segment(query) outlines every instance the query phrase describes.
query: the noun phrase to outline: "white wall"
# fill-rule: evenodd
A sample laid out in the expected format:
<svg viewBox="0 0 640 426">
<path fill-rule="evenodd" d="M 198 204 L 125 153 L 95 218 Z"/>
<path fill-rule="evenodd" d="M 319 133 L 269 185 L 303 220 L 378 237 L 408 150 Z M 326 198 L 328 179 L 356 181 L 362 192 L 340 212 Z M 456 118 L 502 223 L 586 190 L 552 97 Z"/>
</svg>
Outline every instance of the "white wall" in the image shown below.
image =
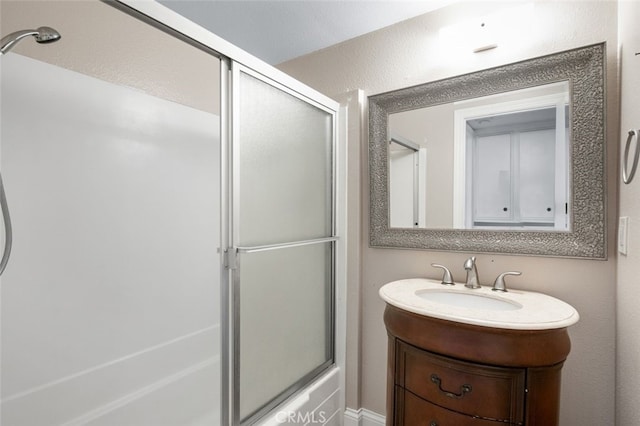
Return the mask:
<svg viewBox="0 0 640 426">
<path fill-rule="evenodd" d="M 393 150 L 389 151 L 389 183 L 390 205 L 390 225 L 393 227 L 410 228 L 414 228 L 414 185 L 418 182 L 414 182 L 415 158 L 416 152 L 405 148 Z"/>
<path fill-rule="evenodd" d="M 637 401 L 640 390 L 640 335 L 637 330 L 640 319 L 640 294 L 638 290 L 640 283 L 640 173 L 630 185 L 620 185 L 620 216 L 629 216 L 628 251 L 627 255 L 618 255 L 617 368 L 617 425 L 622 426 L 636 426 L 640 418 L 640 406 Z M 640 130 L 640 100 L 637 95 L 640 91 L 640 55 L 636 56 L 640 51 L 640 29 L 637 19 L 640 15 L 640 2 L 622 1 L 619 4 L 619 27 L 621 74 L 621 140 L 624 142 L 630 129 Z M 619 174 L 614 179 L 621 179 Z"/>
<path fill-rule="evenodd" d="M 427 150 L 426 179 L 422 183 L 422 194 L 426 201 L 423 206 L 426 218 L 426 226 L 423 222 L 420 227 L 439 228 L 453 228 L 453 172 L 454 168 L 453 157 L 453 147 L 441 142 L 449 139 L 452 140 L 454 124 L 453 119 L 454 104 L 444 104 L 422 109 L 406 111 L 390 115 L 389 120 L 389 127 L 392 132 L 415 142 Z M 450 190 L 443 191 L 443 187 Z M 395 203 L 391 202 L 392 208 Z"/>
<path fill-rule="evenodd" d="M 581 322 L 570 329 L 573 348 L 563 371 L 561 422 L 564 426 L 608 425 L 614 422 L 615 360 L 615 261 L 612 251 L 616 210 L 616 149 L 618 141 L 617 61 L 617 7 L 616 2 L 536 2 L 516 5 L 504 2 L 477 2 L 454 5 L 417 18 L 282 64 L 279 68 L 324 93 L 336 96 L 354 89 L 362 89 L 369 95 L 603 41 L 608 43 L 607 119 L 608 225 L 609 261 L 601 261 L 502 255 L 478 255 L 481 282 L 488 283 L 500 272 L 516 269 L 523 272 L 523 276 L 511 281 L 513 287 L 544 292 L 571 303 L 581 314 Z M 380 413 L 385 411 L 386 334 L 382 320 L 384 305 L 376 293 L 383 284 L 396 279 L 420 276 L 436 278 L 439 273 L 428 266 L 432 261 L 451 266 L 455 279 L 464 280 L 463 262 L 469 255 L 462 253 L 377 249 L 368 247 L 368 174 L 365 154 L 359 159 L 351 157 L 349 167 L 361 168 L 363 239 L 361 249 L 361 282 L 349 284 L 361 287 L 361 300 L 350 298 L 348 309 L 359 308 L 362 316 L 359 334 L 352 330 L 347 339 L 361 339 L 360 378 L 354 383 L 354 376 L 347 370 L 347 406 L 356 409 L 362 407 Z M 449 38 L 440 38 L 441 29 L 485 16 L 500 24 L 497 49 L 474 55 L 468 50 L 455 54 Z"/>
<path fill-rule="evenodd" d="M 3 33 L 40 24 L 53 26 L 63 34 L 63 40 L 45 47 L 28 40 L 0 59 L 2 86 L 1 165 L 14 225 L 14 247 L 11 260 L 1 280 L 2 350 L 0 423 L 10 425 L 90 424 L 103 425 L 159 425 L 214 424 L 218 421 L 219 381 L 219 160 L 219 118 L 216 114 L 219 60 L 100 2 L 41 2 L 1 1 L 0 6 Z"/>
<path fill-rule="evenodd" d="M 169 425 L 184 424 L 217 415 L 219 395 L 219 265 L 217 251 L 219 245 L 218 158 L 219 146 L 218 117 L 15 54 L 2 56 L 2 170 L 13 223 L 14 241 L 11 260 L 2 278 L 2 423 L 14 425 L 57 424 L 66 423 L 135 424 L 142 421 Z"/>
</svg>

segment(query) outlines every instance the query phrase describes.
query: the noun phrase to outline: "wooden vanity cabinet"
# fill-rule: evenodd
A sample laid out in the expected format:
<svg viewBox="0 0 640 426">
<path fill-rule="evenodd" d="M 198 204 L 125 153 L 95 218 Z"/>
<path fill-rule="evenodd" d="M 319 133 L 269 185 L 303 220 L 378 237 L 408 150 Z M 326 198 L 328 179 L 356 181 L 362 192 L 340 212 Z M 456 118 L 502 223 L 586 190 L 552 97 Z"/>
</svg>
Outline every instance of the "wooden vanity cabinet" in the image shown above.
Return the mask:
<svg viewBox="0 0 640 426">
<path fill-rule="evenodd" d="M 511 330 L 476 326 L 422 316 L 387 305 L 385 312 L 385 322 L 389 337 L 387 405 L 387 426 L 493 426 L 506 425 L 551 426 L 558 425 L 561 368 L 570 350 L 570 342 L 566 328 L 549 330 Z"/>
</svg>

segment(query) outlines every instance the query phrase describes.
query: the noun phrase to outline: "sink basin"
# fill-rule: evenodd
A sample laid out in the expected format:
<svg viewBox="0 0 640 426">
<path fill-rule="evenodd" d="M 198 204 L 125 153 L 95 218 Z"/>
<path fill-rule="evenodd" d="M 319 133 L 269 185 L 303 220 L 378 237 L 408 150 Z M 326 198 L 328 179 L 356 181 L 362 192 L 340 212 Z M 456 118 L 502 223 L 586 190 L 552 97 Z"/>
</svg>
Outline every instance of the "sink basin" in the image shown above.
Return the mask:
<svg viewBox="0 0 640 426">
<path fill-rule="evenodd" d="M 394 281 L 385 285 L 379 291 L 380 297 L 389 304 L 401 309 L 421 315 L 462 323 L 497 328 L 527 330 L 538 330 L 564 328 L 574 324 L 579 320 L 579 313 L 569 304 L 546 294 L 511 289 L 507 292 L 494 292 L 489 286 L 482 286 L 477 289 L 470 289 L 459 283 L 453 286 L 446 286 L 435 280 L 419 278 Z"/>
<path fill-rule="evenodd" d="M 513 301 L 490 296 L 472 293 L 459 292 L 440 290 L 425 290 L 416 292 L 417 296 L 429 301 L 453 306 L 474 309 L 479 309 L 503 311 L 522 309 L 522 305 Z"/>
</svg>

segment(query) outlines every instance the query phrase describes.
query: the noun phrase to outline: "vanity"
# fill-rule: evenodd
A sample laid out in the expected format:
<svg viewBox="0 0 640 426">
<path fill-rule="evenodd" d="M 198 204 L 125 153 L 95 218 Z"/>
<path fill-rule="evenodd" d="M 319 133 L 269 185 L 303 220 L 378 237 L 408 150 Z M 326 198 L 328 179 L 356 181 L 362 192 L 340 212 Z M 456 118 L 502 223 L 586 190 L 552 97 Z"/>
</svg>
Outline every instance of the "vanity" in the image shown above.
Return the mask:
<svg viewBox="0 0 640 426">
<path fill-rule="evenodd" d="M 601 259 L 606 259 L 605 182 L 605 44 L 601 43 L 369 96 L 369 242 L 371 247 Z M 561 370 L 571 348 L 567 329 L 580 318 L 574 307 L 542 293 L 506 289 L 503 276 L 520 274 L 510 271 L 497 277 L 493 288 L 479 285 L 473 257 L 463 264 L 468 276 L 466 284 L 454 283 L 447 268 L 442 280 L 414 279 L 395 281 L 382 287 L 379 294 L 387 304 L 384 319 L 389 338 L 387 405 L 387 425 L 431 426 L 504 425 L 548 426 L 558 425 Z"/>
<path fill-rule="evenodd" d="M 447 286 L 433 279 L 408 279 L 389 283 L 381 288 L 380 295 L 387 303 L 384 319 L 388 334 L 387 425 L 429 426 L 504 425 L 549 426 L 558 425 L 561 369 L 571 348 L 567 327 L 577 322 L 580 317 L 573 307 L 555 298 L 539 293 L 514 290 L 495 292 L 488 286 L 470 290 L 462 284 Z"/>
</svg>

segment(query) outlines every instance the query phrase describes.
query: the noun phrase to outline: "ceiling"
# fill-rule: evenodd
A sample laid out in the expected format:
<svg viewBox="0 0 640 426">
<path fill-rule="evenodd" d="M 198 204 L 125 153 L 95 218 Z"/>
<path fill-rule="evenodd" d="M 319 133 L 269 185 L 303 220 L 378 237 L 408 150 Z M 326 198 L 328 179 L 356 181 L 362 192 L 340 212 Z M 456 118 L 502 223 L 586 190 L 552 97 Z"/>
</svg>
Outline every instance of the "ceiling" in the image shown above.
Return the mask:
<svg viewBox="0 0 640 426">
<path fill-rule="evenodd" d="M 454 0 L 253 0 L 159 0 L 159 2 L 242 49 L 270 64 L 275 65 L 390 25 L 428 12 L 454 2 Z"/>
</svg>

